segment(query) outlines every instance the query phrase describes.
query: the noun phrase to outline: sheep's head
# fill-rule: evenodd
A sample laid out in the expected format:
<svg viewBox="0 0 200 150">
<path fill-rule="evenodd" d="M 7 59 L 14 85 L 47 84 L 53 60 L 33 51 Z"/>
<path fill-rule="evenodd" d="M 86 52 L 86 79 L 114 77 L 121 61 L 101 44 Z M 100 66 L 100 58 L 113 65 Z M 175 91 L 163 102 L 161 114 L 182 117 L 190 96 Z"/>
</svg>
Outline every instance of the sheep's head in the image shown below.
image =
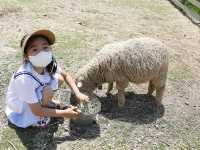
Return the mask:
<svg viewBox="0 0 200 150">
<path fill-rule="evenodd" d="M 94 65 L 90 65 L 92 64 L 91 63 L 87 65 L 83 67 L 77 72 L 76 77 L 76 83 L 80 91 L 86 92 L 90 92 L 90 93 L 96 89 L 94 88 L 99 88 L 101 87 L 101 83 L 97 83 L 99 82 L 97 78 L 97 75 L 98 73 L 95 68 Z M 92 63 L 93 64 L 95 63 Z"/>
<path fill-rule="evenodd" d="M 81 92 L 87 92 L 91 93 L 97 86 L 97 84 L 92 81 L 88 79 L 84 79 L 84 77 L 80 76 L 77 78 L 76 77 L 76 82 L 77 86 Z"/>
</svg>

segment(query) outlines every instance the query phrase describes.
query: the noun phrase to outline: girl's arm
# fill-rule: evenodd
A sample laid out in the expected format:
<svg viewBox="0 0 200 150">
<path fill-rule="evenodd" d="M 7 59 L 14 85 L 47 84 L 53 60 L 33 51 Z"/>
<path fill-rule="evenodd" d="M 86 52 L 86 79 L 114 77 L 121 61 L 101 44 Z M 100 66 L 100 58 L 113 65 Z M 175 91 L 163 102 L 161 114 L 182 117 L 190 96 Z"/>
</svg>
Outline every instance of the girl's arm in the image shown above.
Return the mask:
<svg viewBox="0 0 200 150">
<path fill-rule="evenodd" d="M 63 71 L 61 71 L 61 74 L 65 81 L 70 87 L 79 101 L 79 102 L 84 101 L 82 102 L 87 102 L 89 100 L 88 96 L 87 96 L 80 92 L 77 86 L 76 85 L 74 80 L 70 75 Z"/>
<path fill-rule="evenodd" d="M 71 118 L 78 117 L 80 113 L 76 111 L 76 107 L 73 107 L 73 106 L 69 108 L 64 110 L 54 109 L 43 107 L 42 107 L 40 103 L 36 103 L 32 104 L 29 104 L 29 108 L 30 107 L 32 112 L 37 116 L 41 116 L 42 117 L 46 116 L 51 117 L 62 117 Z"/>
</svg>

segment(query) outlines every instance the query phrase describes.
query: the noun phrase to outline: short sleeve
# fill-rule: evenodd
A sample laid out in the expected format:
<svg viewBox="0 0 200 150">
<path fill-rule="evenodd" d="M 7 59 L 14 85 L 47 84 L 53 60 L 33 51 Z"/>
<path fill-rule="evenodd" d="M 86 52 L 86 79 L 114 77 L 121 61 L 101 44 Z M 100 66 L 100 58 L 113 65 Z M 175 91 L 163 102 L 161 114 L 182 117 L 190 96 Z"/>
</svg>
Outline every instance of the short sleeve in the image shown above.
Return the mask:
<svg viewBox="0 0 200 150">
<path fill-rule="evenodd" d="M 53 91 L 54 89 L 54 91 L 58 89 L 58 81 L 59 83 L 58 79 L 59 81 L 59 76 L 60 74 L 59 73 L 55 73 L 53 76 L 54 78 L 51 83 L 51 87 Z"/>
<path fill-rule="evenodd" d="M 23 101 L 29 103 L 35 103 L 39 102 L 35 89 L 35 85 L 33 80 L 30 76 L 26 76 L 24 75 L 22 76 L 18 76 L 15 80 L 14 78 L 15 82 L 15 87 L 17 95 L 21 101 Z"/>
<path fill-rule="evenodd" d="M 56 73 L 61 73 L 62 71 L 62 69 L 58 64 L 57 68 Z"/>
</svg>

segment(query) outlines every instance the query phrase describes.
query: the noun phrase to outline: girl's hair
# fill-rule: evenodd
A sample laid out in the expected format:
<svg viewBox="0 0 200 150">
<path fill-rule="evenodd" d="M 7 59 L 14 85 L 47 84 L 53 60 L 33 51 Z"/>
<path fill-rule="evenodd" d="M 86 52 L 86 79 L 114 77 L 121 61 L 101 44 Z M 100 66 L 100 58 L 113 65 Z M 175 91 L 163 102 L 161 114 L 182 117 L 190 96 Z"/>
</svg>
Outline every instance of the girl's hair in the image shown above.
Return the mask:
<svg viewBox="0 0 200 150">
<path fill-rule="evenodd" d="M 57 63 L 55 58 L 53 57 L 52 56 L 52 60 L 50 64 L 48 64 L 46 68 L 48 73 L 51 75 L 55 74 L 55 73 L 57 69 Z"/>
<path fill-rule="evenodd" d="M 44 38 L 50 45 L 49 39 L 47 37 L 40 35 L 35 35 L 37 36 L 33 36 L 29 38 L 25 47 L 23 51 L 23 63 L 27 63 L 30 61 L 26 60 L 27 53 L 27 50 L 28 46 L 31 42 L 32 41 L 38 38 Z M 49 73 L 52 77 L 53 73 L 54 75 L 57 69 L 57 63 L 55 58 L 53 56 L 52 59 L 51 63 L 47 65 L 46 69 L 48 73 Z M 25 35 L 22 39 L 20 45 L 22 48 L 22 45 L 27 35 Z"/>
</svg>

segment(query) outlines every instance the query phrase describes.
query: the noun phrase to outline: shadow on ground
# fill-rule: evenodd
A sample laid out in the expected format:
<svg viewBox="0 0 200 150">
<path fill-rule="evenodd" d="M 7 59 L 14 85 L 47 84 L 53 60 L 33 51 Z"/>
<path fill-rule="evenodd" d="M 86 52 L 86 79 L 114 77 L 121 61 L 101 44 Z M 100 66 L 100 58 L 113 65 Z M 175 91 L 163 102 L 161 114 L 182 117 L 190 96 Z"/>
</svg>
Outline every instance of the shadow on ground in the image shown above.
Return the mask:
<svg viewBox="0 0 200 150">
<path fill-rule="evenodd" d="M 107 97 L 99 97 L 100 100 L 102 104 L 102 109 L 101 114 L 106 117 L 110 119 L 116 119 L 121 121 L 130 122 L 137 124 L 147 124 L 152 122 L 163 116 L 165 111 L 164 106 L 162 105 L 159 107 L 157 107 L 155 103 L 155 99 L 153 96 L 149 96 L 145 94 L 135 94 L 132 92 L 127 92 L 125 93 L 126 97 L 126 102 L 125 106 L 121 109 L 120 109 L 117 107 L 116 97 L 115 95 L 111 95 Z"/>
<path fill-rule="evenodd" d="M 97 121 L 92 119 L 90 120 L 91 122 L 85 125 L 79 124 L 74 121 L 76 120 L 71 119 L 69 123 L 69 134 L 66 136 L 56 138 L 56 141 L 57 139 L 58 143 L 61 143 L 67 140 L 71 140 L 72 141 L 78 139 L 92 139 L 100 136 L 100 127 L 98 123 L 96 122 Z M 75 95 L 72 94 L 70 98 L 70 104 L 75 106 L 79 103 L 77 103 Z"/>
<path fill-rule="evenodd" d="M 56 137 L 54 138 L 57 144 L 64 143 L 62 142 L 69 141 L 74 141 L 80 139 L 87 139 L 85 140 L 93 139 L 99 136 L 100 136 L 100 127 L 95 121 L 92 125 L 88 126 L 80 126 L 76 125 L 71 121 L 70 120 L 69 129 L 70 127 L 69 134 L 65 136 Z"/>
</svg>

